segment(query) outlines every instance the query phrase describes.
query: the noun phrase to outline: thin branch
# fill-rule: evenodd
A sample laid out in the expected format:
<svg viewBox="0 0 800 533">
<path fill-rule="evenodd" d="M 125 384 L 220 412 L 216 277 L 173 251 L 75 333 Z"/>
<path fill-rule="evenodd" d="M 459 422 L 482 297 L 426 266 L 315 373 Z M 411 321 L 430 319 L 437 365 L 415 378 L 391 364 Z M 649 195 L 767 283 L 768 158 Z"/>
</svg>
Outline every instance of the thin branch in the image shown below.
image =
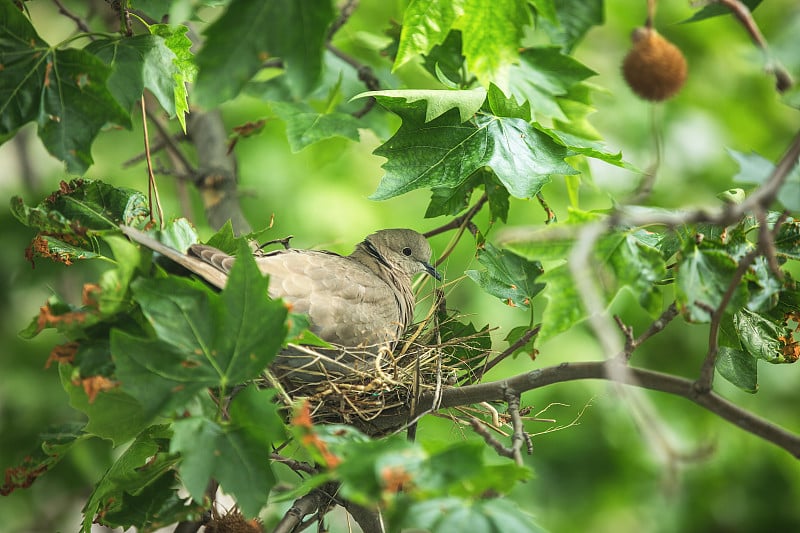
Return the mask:
<svg viewBox="0 0 800 533">
<path fill-rule="evenodd" d="M 320 492 L 316 490 L 312 490 L 311 492 L 294 501 L 293 505 L 288 509 L 281 520 L 276 526 L 272 533 L 292 533 L 302 521 L 304 517 L 315 512 L 321 506 L 321 496 Z"/>
<path fill-rule="evenodd" d="M 429 238 L 447 231 L 463 227 L 465 223 L 471 221 L 488 200 L 488 196 L 485 192 L 474 205 L 464 214 L 454 218 L 449 222 L 437 228 L 432 229 L 424 234 L 426 238 Z"/>
<path fill-rule="evenodd" d="M 327 42 L 331 41 L 336 33 L 340 30 L 351 16 L 359 4 L 359 0 L 348 0 L 342 7 L 338 18 L 334 22 L 329 29 L 327 37 Z"/>
<path fill-rule="evenodd" d="M 143 134 L 144 150 L 146 159 L 148 175 L 148 188 L 150 215 L 151 222 L 153 222 L 153 206 L 154 208 L 153 196 L 154 194 L 155 206 L 159 220 L 159 225 L 163 230 L 165 221 L 157 186 L 155 179 L 150 153 L 149 137 L 147 123 L 147 109 L 144 94 L 140 99 L 141 112 L 142 116 Z"/>
<path fill-rule="evenodd" d="M 319 473 L 317 468 L 308 463 L 289 458 L 276 453 L 271 453 L 270 460 L 284 464 L 294 471 L 307 473 L 312 475 Z"/>
<path fill-rule="evenodd" d="M 375 91 L 380 89 L 380 82 L 371 67 L 362 63 L 329 42 L 325 45 L 329 51 L 355 69 L 358 75 L 359 80 L 363 83 L 369 91 Z M 361 109 L 351 114 L 356 118 L 360 118 L 367 114 L 375 105 L 375 99 L 370 97 Z"/>
<path fill-rule="evenodd" d="M 633 328 L 624 324 L 616 315 L 614 318 L 625 336 L 626 339 L 624 351 L 619 355 L 624 361 L 628 361 L 636 349 L 643 343 L 651 337 L 663 330 L 678 314 L 677 304 L 674 301 L 650 326 L 650 327 L 637 338 L 633 338 Z"/>
<path fill-rule="evenodd" d="M 181 133 L 174 135 L 170 133 L 168 129 L 158 115 L 152 112 L 148 109 L 147 114 L 147 118 L 151 121 L 158 131 L 162 142 L 165 143 L 169 153 L 177 159 L 183 167 L 182 173 L 189 175 L 194 175 L 198 172 L 180 148 L 177 141 L 187 137 Z"/>
<path fill-rule="evenodd" d="M 503 380 L 472 385 L 445 389 L 441 397 L 441 409 L 478 403 L 485 401 L 503 401 L 510 390 L 518 394 L 557 383 L 587 379 L 613 380 L 618 377 L 621 384 L 663 392 L 684 398 L 704 408 L 736 426 L 784 449 L 794 456 L 800 459 L 800 436 L 784 429 L 727 400 L 711 391 L 705 392 L 698 391 L 691 380 L 645 369 L 626 367 L 627 372 L 619 372 L 615 367 L 622 366 L 617 360 L 596 362 L 566 363 L 535 370 Z M 432 400 L 431 394 L 424 394 L 420 399 L 420 411 L 430 407 Z"/>
<path fill-rule="evenodd" d="M 519 349 L 527 344 L 533 336 L 537 335 L 541 328 L 541 324 L 527 330 L 521 337 L 502 352 L 486 363 L 481 369 L 476 372 L 474 376 L 469 376 L 469 381 L 466 383 L 477 383 L 487 373 L 498 364 L 514 353 Z"/>
<path fill-rule="evenodd" d="M 88 34 L 89 39 L 94 40 L 94 36 L 91 35 L 92 31 L 84 20 L 67 9 L 60 0 L 53 0 L 54 4 L 58 7 L 58 11 L 63 15 L 72 20 L 81 31 Z"/>
<path fill-rule="evenodd" d="M 781 64 L 771 56 L 767 42 L 754 19 L 750 10 L 744 3 L 738 0 L 715 0 L 720 4 L 727 8 L 741 24 L 748 33 L 753 41 L 763 52 L 767 63 L 766 71 L 775 76 L 776 82 L 776 90 L 780 93 L 784 93 L 792 87 L 794 82 L 791 76 Z"/>
<path fill-rule="evenodd" d="M 509 413 L 511 418 L 513 431 L 511 448 L 512 452 L 512 456 L 517 465 L 522 466 L 523 462 L 521 451 L 523 443 L 526 443 L 526 435 L 522 419 L 520 413 L 520 395 L 507 390 L 506 398 Z"/>
</svg>

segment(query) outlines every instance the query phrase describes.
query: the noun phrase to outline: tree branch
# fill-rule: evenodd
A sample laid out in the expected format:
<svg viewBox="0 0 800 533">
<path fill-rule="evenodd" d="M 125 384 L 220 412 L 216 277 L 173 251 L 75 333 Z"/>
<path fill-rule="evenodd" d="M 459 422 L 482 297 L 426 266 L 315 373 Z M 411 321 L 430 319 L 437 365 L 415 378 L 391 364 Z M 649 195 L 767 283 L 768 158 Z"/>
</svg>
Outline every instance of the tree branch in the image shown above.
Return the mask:
<svg viewBox="0 0 800 533">
<path fill-rule="evenodd" d="M 746 30 L 757 47 L 761 49 L 765 56 L 767 62 L 766 71 L 775 76 L 776 82 L 776 89 L 779 93 L 783 93 L 790 89 L 794 83 L 792 77 L 780 63 L 771 56 L 767 42 L 754 19 L 750 10 L 744 3 L 738 0 L 715 0 L 720 4 L 727 8 L 741 24 Z"/>
<path fill-rule="evenodd" d="M 614 368 L 622 365 L 617 360 L 599 362 L 565 363 L 555 366 L 535 370 L 503 380 L 447 389 L 442 392 L 440 400 L 440 409 L 489 401 L 505 401 L 509 391 L 518 394 L 557 383 L 587 379 L 599 379 L 617 381 L 622 384 L 666 393 L 682 397 L 704 408 L 736 426 L 784 449 L 800 459 L 800 437 L 742 408 L 711 391 L 703 392 L 697 390 L 692 380 L 644 369 L 627 367 L 625 373 Z M 419 401 L 419 410 L 431 409 L 433 394 L 423 394 Z"/>
</svg>

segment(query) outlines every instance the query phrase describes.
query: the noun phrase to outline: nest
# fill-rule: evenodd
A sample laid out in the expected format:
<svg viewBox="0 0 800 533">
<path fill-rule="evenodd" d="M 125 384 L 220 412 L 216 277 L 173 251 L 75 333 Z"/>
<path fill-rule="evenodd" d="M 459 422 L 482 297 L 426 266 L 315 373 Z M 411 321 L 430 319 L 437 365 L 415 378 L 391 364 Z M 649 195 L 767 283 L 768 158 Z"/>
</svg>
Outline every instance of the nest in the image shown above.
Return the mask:
<svg viewBox="0 0 800 533">
<path fill-rule="evenodd" d="M 371 436 L 383 435 L 403 428 L 418 415 L 416 406 L 418 398 L 425 393 L 439 393 L 445 388 L 454 386 L 473 369 L 481 367 L 491 353 L 487 350 L 477 350 L 474 345 L 475 335 L 442 341 L 437 321 L 429 318 L 410 328 L 406 336 L 397 343 L 393 350 L 386 346 L 374 347 L 370 350 L 355 350 L 338 347 L 331 349 L 317 349 L 307 346 L 290 346 L 270 367 L 265 376 L 268 383 L 279 391 L 279 399 L 288 409 L 300 401 L 307 401 L 314 424 L 348 424 Z"/>
</svg>

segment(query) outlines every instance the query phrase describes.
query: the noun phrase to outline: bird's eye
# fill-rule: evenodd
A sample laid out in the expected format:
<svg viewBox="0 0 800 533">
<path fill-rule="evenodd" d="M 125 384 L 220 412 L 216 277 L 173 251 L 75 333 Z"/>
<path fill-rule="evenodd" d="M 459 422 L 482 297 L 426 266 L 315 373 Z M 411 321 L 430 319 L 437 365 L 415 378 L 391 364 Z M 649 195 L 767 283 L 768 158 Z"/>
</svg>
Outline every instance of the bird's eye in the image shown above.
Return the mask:
<svg viewBox="0 0 800 533">
<path fill-rule="evenodd" d="M 410 247 L 406 247 L 401 250 L 404 256 L 410 256 L 412 255 L 412 251 Z"/>
</svg>

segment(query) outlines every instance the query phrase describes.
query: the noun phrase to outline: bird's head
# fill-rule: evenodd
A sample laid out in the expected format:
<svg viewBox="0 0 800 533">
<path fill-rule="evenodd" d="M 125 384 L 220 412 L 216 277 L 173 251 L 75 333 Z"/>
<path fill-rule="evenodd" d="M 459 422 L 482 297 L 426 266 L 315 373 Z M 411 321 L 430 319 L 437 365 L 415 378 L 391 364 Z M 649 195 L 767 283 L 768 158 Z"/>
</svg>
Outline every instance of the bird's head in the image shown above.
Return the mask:
<svg viewBox="0 0 800 533">
<path fill-rule="evenodd" d="M 430 263 L 432 252 L 430 245 L 424 236 L 414 230 L 406 229 L 387 229 L 378 231 L 368 236 L 359 246 L 363 246 L 366 251 L 385 266 L 402 271 L 410 278 L 416 274 L 424 272 L 438 280 L 442 279 L 441 275 Z"/>
</svg>

